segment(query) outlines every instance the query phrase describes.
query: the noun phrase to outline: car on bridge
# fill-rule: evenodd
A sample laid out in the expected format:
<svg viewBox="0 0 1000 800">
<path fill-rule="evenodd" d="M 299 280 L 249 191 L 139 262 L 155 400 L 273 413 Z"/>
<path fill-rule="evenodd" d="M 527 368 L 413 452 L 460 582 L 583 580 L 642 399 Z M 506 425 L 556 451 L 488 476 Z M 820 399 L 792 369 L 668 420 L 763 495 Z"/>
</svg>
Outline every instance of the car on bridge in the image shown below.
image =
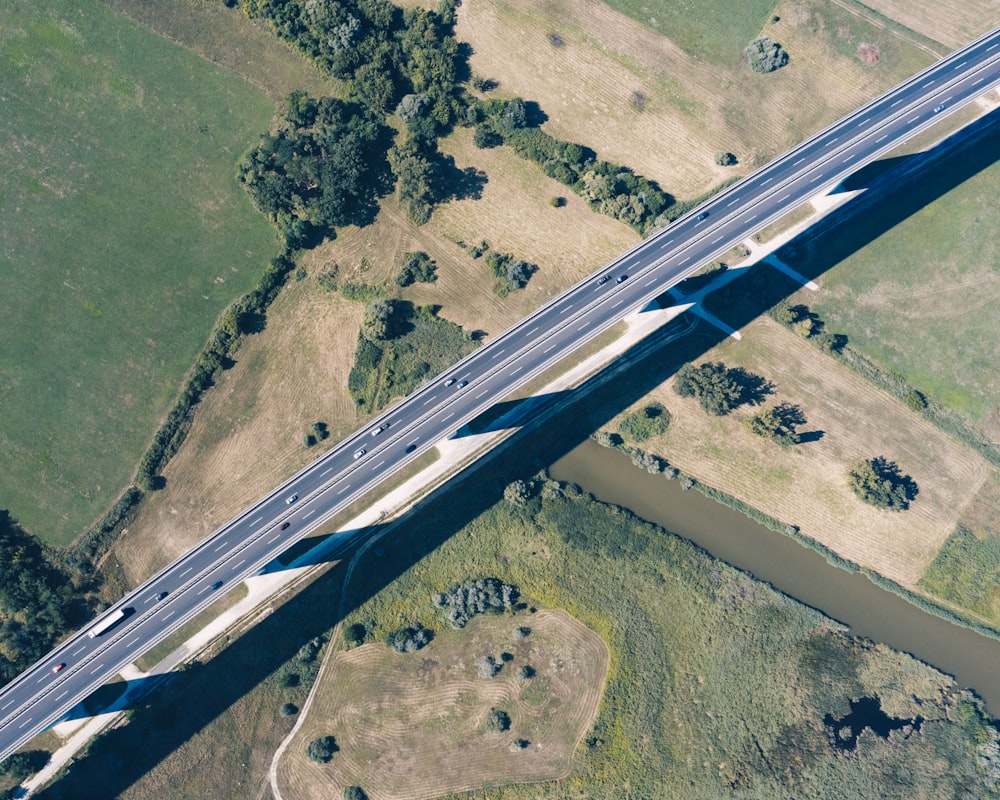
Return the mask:
<svg viewBox="0 0 1000 800">
<path fill-rule="evenodd" d="M 280 530 L 285 530 L 290 526 L 290 522 L 286 521 L 280 526 Z"/>
<path fill-rule="evenodd" d="M 286 505 L 290 505 L 297 501 L 298 499 L 298 494 L 294 494 L 290 496 L 285 500 Z"/>
<path fill-rule="evenodd" d="M 598 286 L 602 285 L 606 283 L 610 280 L 610 276 L 605 275 L 598 279 L 597 284 Z"/>
<path fill-rule="evenodd" d="M 52 668 L 52 672 L 54 673 L 58 673 L 67 666 L 66 665 L 65 663 L 58 663 Z"/>
<path fill-rule="evenodd" d="M 697 221 L 702 221 L 708 218 L 709 214 L 708 212 L 701 212 L 696 218 Z"/>
<path fill-rule="evenodd" d="M 621 274 L 616 280 L 616 284 L 620 284 L 627 280 L 629 275 L 625 274 Z"/>
<path fill-rule="evenodd" d="M 365 455 L 367 451 L 364 447 L 354 452 L 353 457 L 356 460 L 360 458 Z"/>
</svg>

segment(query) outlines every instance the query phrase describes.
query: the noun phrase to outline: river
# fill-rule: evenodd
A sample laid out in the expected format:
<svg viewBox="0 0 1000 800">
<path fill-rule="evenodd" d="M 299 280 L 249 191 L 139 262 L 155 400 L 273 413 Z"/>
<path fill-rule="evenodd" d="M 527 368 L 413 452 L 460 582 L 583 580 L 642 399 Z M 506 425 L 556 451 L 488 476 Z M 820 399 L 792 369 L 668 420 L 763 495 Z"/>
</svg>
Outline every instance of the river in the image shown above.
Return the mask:
<svg viewBox="0 0 1000 800">
<path fill-rule="evenodd" d="M 635 468 L 624 454 L 587 441 L 553 464 L 549 471 L 555 479 L 573 482 L 602 501 L 630 509 L 639 516 L 692 541 L 720 559 L 749 572 L 788 595 L 848 625 L 854 633 L 907 652 L 949 674 L 984 698 L 992 716 L 1000 715 L 1000 640 L 992 639 L 928 613 L 876 585 L 859 573 L 849 573 L 828 563 L 823 557 L 788 537 L 772 531 L 695 490 L 683 491 L 679 482 Z"/>
</svg>

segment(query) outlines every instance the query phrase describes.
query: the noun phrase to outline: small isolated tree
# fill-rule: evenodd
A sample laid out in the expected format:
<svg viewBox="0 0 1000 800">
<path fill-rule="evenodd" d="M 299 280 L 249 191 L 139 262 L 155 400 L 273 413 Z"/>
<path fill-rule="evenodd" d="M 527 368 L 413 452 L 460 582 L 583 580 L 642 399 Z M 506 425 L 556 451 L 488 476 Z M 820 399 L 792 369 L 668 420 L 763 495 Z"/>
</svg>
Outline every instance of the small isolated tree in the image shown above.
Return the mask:
<svg viewBox="0 0 1000 800">
<path fill-rule="evenodd" d="M 343 793 L 344 800 L 369 800 L 367 795 L 360 786 L 348 786 Z"/>
<path fill-rule="evenodd" d="M 295 704 L 291 703 L 286 703 L 282 705 L 280 710 L 281 716 L 285 717 L 289 717 L 294 715 L 298 712 L 298 708 Z"/>
<path fill-rule="evenodd" d="M 492 707 L 488 713 L 484 724 L 487 731 L 496 733 L 508 731 L 511 725 L 511 721 L 507 712 Z"/>
<path fill-rule="evenodd" d="M 361 623 L 354 623 L 343 628 L 343 636 L 344 640 L 347 644 L 357 646 L 364 642 L 367 632 L 366 626 Z"/>
<path fill-rule="evenodd" d="M 333 756 L 339 749 L 334 736 L 325 736 L 312 740 L 306 748 L 307 757 L 314 762 L 323 764 L 331 762 Z"/>
<path fill-rule="evenodd" d="M 751 42 L 744 50 L 744 54 L 751 69 L 759 73 L 770 73 L 788 64 L 788 54 L 778 43 L 768 37 L 759 37 Z"/>
<path fill-rule="evenodd" d="M 642 442 L 666 432 L 671 416 L 668 410 L 658 402 L 649 404 L 625 417 L 619 426 L 619 432 L 626 438 L 636 442 Z"/>
<path fill-rule="evenodd" d="M 397 285 L 404 287 L 416 282 L 431 283 L 437 280 L 435 263 L 426 252 L 419 251 L 406 253 L 399 273 L 396 278 Z"/>
<path fill-rule="evenodd" d="M 511 742 L 509 749 L 513 752 L 519 751 L 527 748 L 530 744 L 529 740 L 519 738 Z"/>
<path fill-rule="evenodd" d="M 738 163 L 735 155 L 727 151 L 720 150 L 715 152 L 714 159 L 715 163 L 720 166 L 732 166 Z"/>
<path fill-rule="evenodd" d="M 514 629 L 512 636 L 516 639 L 520 640 L 525 638 L 531 634 L 531 628 L 526 626 L 519 626 Z"/>
<path fill-rule="evenodd" d="M 761 398 L 771 390 L 770 384 L 759 376 L 738 368 L 728 368 L 721 362 L 706 362 L 696 367 L 690 364 L 685 365 L 678 370 L 674 384 L 675 391 L 682 397 L 696 397 L 705 412 L 717 416 L 725 415 L 741 404 L 749 402 L 759 402 Z"/>
<path fill-rule="evenodd" d="M 500 671 L 503 664 L 491 656 L 485 656 L 477 660 L 477 673 L 480 678 L 488 679 L 496 676 Z"/>
<path fill-rule="evenodd" d="M 517 676 L 519 679 L 526 680 L 535 676 L 536 670 L 532 666 L 525 664 L 520 667 L 517 672 Z"/>
<path fill-rule="evenodd" d="M 796 427 L 805 423 L 805 417 L 797 406 L 785 402 L 777 406 L 762 409 L 744 420 L 744 425 L 750 433 L 769 439 L 783 447 L 799 443 L 800 437 L 796 431 Z"/>
<path fill-rule="evenodd" d="M 881 456 L 860 462 L 852 467 L 848 472 L 848 484 L 852 491 L 863 501 L 878 508 L 899 511 L 906 510 L 918 492 L 917 484 L 910 476 L 902 474 L 897 464 Z"/>
</svg>

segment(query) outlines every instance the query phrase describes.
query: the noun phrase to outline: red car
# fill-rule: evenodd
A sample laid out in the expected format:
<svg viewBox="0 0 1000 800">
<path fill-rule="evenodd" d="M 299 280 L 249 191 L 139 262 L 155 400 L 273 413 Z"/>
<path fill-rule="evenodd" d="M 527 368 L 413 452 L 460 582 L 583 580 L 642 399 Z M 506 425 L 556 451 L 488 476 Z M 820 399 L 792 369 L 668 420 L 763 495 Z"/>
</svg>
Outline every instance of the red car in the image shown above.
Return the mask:
<svg viewBox="0 0 1000 800">
<path fill-rule="evenodd" d="M 65 663 L 59 663 L 52 668 L 52 673 L 57 673 L 64 669 L 66 665 Z"/>
</svg>

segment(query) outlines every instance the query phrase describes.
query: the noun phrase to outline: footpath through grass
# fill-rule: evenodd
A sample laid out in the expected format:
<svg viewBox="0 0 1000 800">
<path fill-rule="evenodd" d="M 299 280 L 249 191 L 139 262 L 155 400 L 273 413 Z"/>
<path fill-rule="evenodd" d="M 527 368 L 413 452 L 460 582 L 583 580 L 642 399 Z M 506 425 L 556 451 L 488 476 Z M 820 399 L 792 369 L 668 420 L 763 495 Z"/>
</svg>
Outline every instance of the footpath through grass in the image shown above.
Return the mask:
<svg viewBox="0 0 1000 800">
<path fill-rule="evenodd" d="M 0 172 L 0 309 L 4 342 L 0 357 L 0 489 L 3 505 L 29 530 L 52 544 L 66 544 L 104 510 L 128 481 L 162 414 L 167 410 L 219 312 L 233 299 L 251 287 L 277 248 L 269 223 L 253 209 L 235 180 L 235 162 L 268 124 L 273 108 L 265 94 L 248 83 L 114 13 L 96 0 L 16 0 L 0 5 L 0 94 L 2 98 Z"/>
</svg>

